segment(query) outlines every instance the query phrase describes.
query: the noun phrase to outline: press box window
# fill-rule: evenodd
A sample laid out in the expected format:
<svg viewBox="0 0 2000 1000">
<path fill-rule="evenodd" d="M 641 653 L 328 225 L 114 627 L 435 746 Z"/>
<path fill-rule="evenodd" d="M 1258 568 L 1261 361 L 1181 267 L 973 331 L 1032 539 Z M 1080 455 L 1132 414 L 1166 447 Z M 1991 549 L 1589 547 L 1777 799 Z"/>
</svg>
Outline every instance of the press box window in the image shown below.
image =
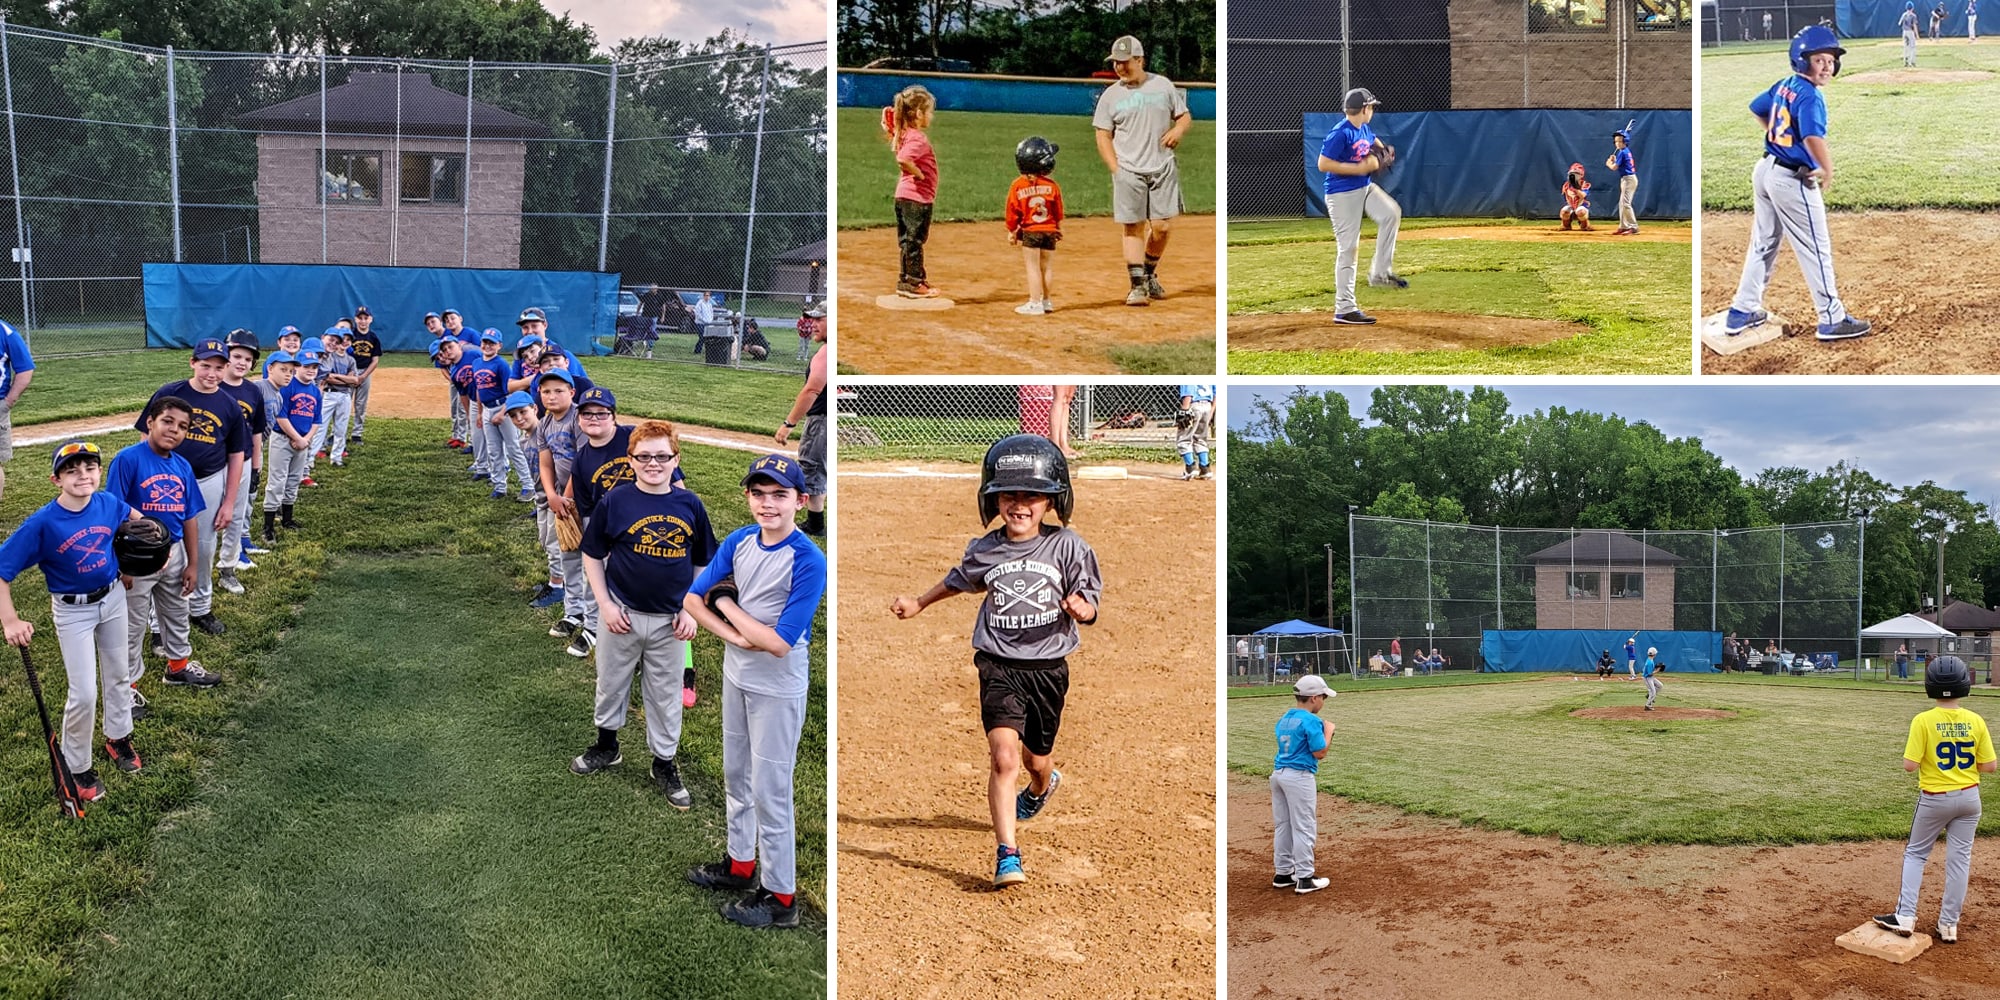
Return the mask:
<svg viewBox="0 0 2000 1000">
<path fill-rule="evenodd" d="M 321 199 L 328 204 L 377 205 L 381 204 L 381 158 L 380 153 L 332 150 L 324 152 L 319 189 Z"/>
<path fill-rule="evenodd" d="M 1644 599 L 1644 573 L 1612 573 L 1611 578 L 1611 588 L 1610 597 L 1614 599 Z"/>
<path fill-rule="evenodd" d="M 1605 0 L 1527 0 L 1528 29 L 1530 33 L 1597 32 L 1607 30 Z"/>
<path fill-rule="evenodd" d="M 401 202 L 409 203 L 461 204 L 463 196 L 464 159 L 462 155 L 406 153 L 401 156 Z"/>
<path fill-rule="evenodd" d="M 1567 597 L 1572 600 L 1584 599 L 1595 600 L 1600 598 L 1600 574 L 1596 572 L 1568 572 Z"/>
</svg>

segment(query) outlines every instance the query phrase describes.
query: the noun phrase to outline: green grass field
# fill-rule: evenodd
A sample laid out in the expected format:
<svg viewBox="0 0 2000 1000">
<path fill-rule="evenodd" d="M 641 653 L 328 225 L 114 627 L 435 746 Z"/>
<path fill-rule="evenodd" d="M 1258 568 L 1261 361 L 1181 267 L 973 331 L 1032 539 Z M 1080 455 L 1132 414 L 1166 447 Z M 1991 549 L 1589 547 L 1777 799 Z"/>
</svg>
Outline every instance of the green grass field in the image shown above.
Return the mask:
<svg viewBox="0 0 2000 1000">
<path fill-rule="evenodd" d="M 1623 373 L 1686 374 L 1689 369 L 1689 293 L 1693 282 L 1690 244 L 1669 242 L 1598 242 L 1586 246 L 1544 242 L 1410 239 L 1397 243 L 1397 271 L 1412 281 L 1408 290 L 1363 289 L 1363 307 L 1534 318 L 1588 324 L 1589 332 L 1542 345 L 1475 350 L 1396 352 L 1358 351 L 1228 351 L 1231 374 L 1600 374 Z M 1255 221 L 1229 224 L 1229 314 L 1291 312 L 1332 303 L 1335 243 L 1325 219 Z M 1404 231 L 1463 225 L 1547 228 L 1549 220 L 1412 219 L 1404 221 Z M 1654 222 L 1647 227 L 1687 227 L 1688 223 Z M 1375 234 L 1371 223 L 1364 225 L 1364 238 Z"/>
<path fill-rule="evenodd" d="M 1955 82 L 1872 82 L 1854 79 L 1864 73 L 1902 71 L 1901 39 L 1847 39 L 1840 75 L 1826 88 L 1829 145 L 1834 161 L 1834 182 L 1824 194 L 1829 209 L 1943 207 L 1980 209 L 2000 204 L 2000 176 L 1987 166 L 1993 143 L 1987 124 L 2000 92 L 2000 45 L 1970 45 L 1960 38 L 1919 42 L 1918 71 L 1971 71 L 1988 75 Z M 1763 152 L 1760 127 L 1747 108 L 1750 101 L 1789 73 L 1785 42 L 1704 49 L 1701 61 L 1702 199 L 1705 209 L 1750 210 L 1750 171 Z"/>
<path fill-rule="evenodd" d="M 696 808 L 677 814 L 651 790 L 636 703 L 620 769 L 584 780 L 565 766 L 592 738 L 593 669 L 546 635 L 550 613 L 526 608 L 527 589 L 544 573 L 528 507 L 491 501 L 463 477 L 462 457 L 435 446 L 444 422 L 387 421 L 345 469 L 324 468 L 298 511 L 305 526 L 244 574 L 248 595 L 216 597 L 228 634 L 196 639 L 197 656 L 230 681 L 211 693 L 161 688 L 156 663 L 142 685 L 154 708 L 134 736 L 148 767 L 130 778 L 100 765 L 110 795 L 82 823 L 57 820 L 34 709 L 17 665 L 0 672 L 0 993 L 3 997 L 823 996 L 826 959 L 826 754 L 823 640 L 815 644 L 810 710 L 795 780 L 806 931 L 753 933 L 723 922 L 718 899 L 684 884 L 684 870 L 721 854 L 720 645 L 706 634 L 695 645 L 703 700 L 687 714 L 679 756 Z M 748 520 L 736 481 L 746 457 L 738 453 L 688 445 L 683 464 L 721 533 Z M 50 450 L 21 448 L 0 517 L 13 524 L 54 493 L 47 481 L 28 474 Z M 48 623 L 40 574 L 28 573 L 13 592 L 27 619 Z M 53 641 L 44 630 L 36 638 L 37 663 L 58 705 L 64 683 Z"/>
<path fill-rule="evenodd" d="M 1060 146 L 1055 180 L 1062 186 L 1066 213 L 1073 216 L 1110 214 L 1110 176 L 1096 153 L 1095 132 L 1088 116 L 963 112 L 939 112 L 929 134 L 939 162 L 939 186 L 934 221 L 980 221 L 1001 219 L 1007 190 L 1018 175 L 1012 153 L 1021 139 L 1037 133 Z M 838 109 L 838 225 L 843 228 L 894 225 L 893 193 L 899 170 L 880 129 L 878 109 L 846 108 Z M 1215 122 L 1196 120 L 1185 137 L 1177 155 L 1186 212 L 1200 214 L 1214 213 L 1217 205 Z"/>
<path fill-rule="evenodd" d="M 1733 711 L 1735 718 L 1676 722 L 1588 720 L 1569 716 L 1577 708 L 1643 705 L 1644 687 L 1632 682 L 1543 682 L 1539 677 L 1496 684 L 1472 682 L 1389 688 L 1375 682 L 1348 682 L 1322 712 L 1339 727 L 1318 778 L 1324 792 L 1481 826 L 1592 843 L 1803 843 L 1907 836 L 1915 780 L 1899 767 L 1909 718 L 1929 706 L 1918 687 L 1796 684 L 1776 679 L 1712 679 L 1670 674 L 1660 705 Z M 1229 768 L 1248 775 L 1268 775 L 1272 755 L 1271 725 L 1292 703 L 1289 697 L 1243 697 L 1228 700 Z M 1991 718 L 2000 702 L 1982 694 L 1967 704 Z M 1998 816 L 1982 822 L 1982 834 L 2000 831 Z"/>
</svg>

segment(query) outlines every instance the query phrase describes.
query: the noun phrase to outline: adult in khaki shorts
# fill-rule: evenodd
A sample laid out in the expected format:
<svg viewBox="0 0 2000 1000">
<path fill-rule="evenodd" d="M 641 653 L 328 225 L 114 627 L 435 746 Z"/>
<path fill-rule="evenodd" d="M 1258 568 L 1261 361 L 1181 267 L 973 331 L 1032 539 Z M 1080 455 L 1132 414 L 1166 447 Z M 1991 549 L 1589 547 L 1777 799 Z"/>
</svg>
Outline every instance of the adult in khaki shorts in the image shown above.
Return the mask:
<svg viewBox="0 0 2000 1000">
<path fill-rule="evenodd" d="M 1123 226 L 1123 252 L 1131 285 L 1125 304 L 1140 307 L 1167 296 L 1155 273 L 1170 232 L 1170 220 L 1181 212 L 1182 200 L 1174 151 L 1193 122 L 1184 93 L 1165 77 L 1145 71 L 1144 48 L 1135 36 L 1117 38 L 1108 57 L 1119 80 L 1100 96 L 1093 118 L 1098 151 L 1112 174 L 1114 218 Z"/>
<path fill-rule="evenodd" d="M 5 481 L 4 463 L 12 459 L 11 411 L 30 383 L 35 366 L 24 338 L 9 324 L 0 320 L 0 493 L 4 493 Z"/>
</svg>

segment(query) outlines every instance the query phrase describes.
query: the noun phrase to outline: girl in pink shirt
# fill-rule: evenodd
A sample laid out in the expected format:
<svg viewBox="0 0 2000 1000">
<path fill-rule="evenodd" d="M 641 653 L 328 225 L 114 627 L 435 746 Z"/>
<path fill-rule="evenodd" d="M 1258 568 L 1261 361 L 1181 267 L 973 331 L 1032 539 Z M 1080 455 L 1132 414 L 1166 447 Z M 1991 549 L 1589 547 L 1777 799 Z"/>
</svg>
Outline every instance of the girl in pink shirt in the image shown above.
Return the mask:
<svg viewBox="0 0 2000 1000">
<path fill-rule="evenodd" d="M 893 107 L 884 109 L 883 122 L 900 171 L 894 197 L 901 262 L 897 294 L 909 298 L 935 298 L 939 292 L 928 283 L 923 258 L 937 189 L 938 171 L 935 153 L 925 132 L 931 123 L 936 106 L 934 97 L 923 86 L 911 86 L 897 93 Z"/>
</svg>

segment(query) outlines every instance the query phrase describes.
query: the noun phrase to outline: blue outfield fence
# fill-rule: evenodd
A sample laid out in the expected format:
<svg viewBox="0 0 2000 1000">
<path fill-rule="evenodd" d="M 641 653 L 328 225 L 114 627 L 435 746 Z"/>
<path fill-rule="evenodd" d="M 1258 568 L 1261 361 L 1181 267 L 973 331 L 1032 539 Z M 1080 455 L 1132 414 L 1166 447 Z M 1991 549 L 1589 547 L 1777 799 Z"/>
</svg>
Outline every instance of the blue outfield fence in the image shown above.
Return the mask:
<svg viewBox="0 0 2000 1000">
<path fill-rule="evenodd" d="M 605 353 L 597 338 L 614 339 L 620 274 L 592 272 L 287 264 L 191 264 L 147 263 L 143 265 L 146 347 L 188 348 L 203 336 L 220 338 L 239 326 L 254 331 L 268 348 L 280 327 L 291 324 L 312 337 L 360 305 L 368 305 L 376 320 L 372 328 L 388 351 L 427 351 L 432 339 L 421 319 L 426 312 L 457 309 L 472 329 L 499 328 L 510 352 L 518 331 L 515 322 L 522 308 L 537 306 L 547 313 L 550 337 L 576 355 Z"/>
<path fill-rule="evenodd" d="M 1480 110 L 1377 113 L 1371 124 L 1374 133 L 1397 149 L 1397 163 L 1380 183 L 1411 217 L 1500 217 L 1557 219 L 1567 167 L 1581 161 L 1591 184 L 1591 217 L 1616 223 L 1619 181 L 1603 162 L 1613 151 L 1612 133 L 1636 118 L 1632 145 L 1640 179 L 1633 210 L 1646 219 L 1690 219 L 1693 205 L 1692 116 L 1688 110 Z M 1325 217 L 1323 177 L 1316 164 L 1322 141 L 1345 117 L 1339 113 L 1310 113 L 1303 116 L 1304 170 L 1302 179 L 1307 216 Z"/>
<path fill-rule="evenodd" d="M 1574 671 L 1591 670 L 1604 649 L 1612 652 L 1616 669 L 1622 673 L 1626 670 L 1623 644 L 1633 633 L 1613 630 L 1576 630 L 1541 629 L 1535 630 L 1485 630 L 1482 635 L 1481 652 L 1485 672 Z M 1643 630 L 1637 634 L 1636 647 L 1642 664 L 1647 648 L 1657 648 L 1667 670 L 1674 672 L 1717 672 L 1721 658 L 1722 632 Z"/>
<path fill-rule="evenodd" d="M 1835 0 L 1835 19 L 1841 36 L 1857 38 L 1874 37 L 1901 37 L 1898 21 L 1905 10 L 1904 0 Z M 1966 0 L 1945 0 L 1947 13 L 1940 30 L 1943 37 L 1953 37 L 1963 40 L 1967 35 Z M 1938 0 L 1916 0 L 1920 37 L 1928 38 L 1930 13 Z M 2000 7 L 1995 7 L 1989 14 L 1989 33 L 2000 31 Z"/>
<path fill-rule="evenodd" d="M 1091 116 L 1103 91 L 1115 80 L 1064 80 L 1047 78 L 859 70 L 841 70 L 837 77 L 837 102 L 840 107 L 889 107 L 896 93 L 910 85 L 922 85 L 935 96 L 940 110 L 1073 115 Z M 1196 120 L 1214 121 L 1216 117 L 1216 91 L 1213 84 L 1173 82 L 1186 93 L 1190 112 Z"/>
</svg>

